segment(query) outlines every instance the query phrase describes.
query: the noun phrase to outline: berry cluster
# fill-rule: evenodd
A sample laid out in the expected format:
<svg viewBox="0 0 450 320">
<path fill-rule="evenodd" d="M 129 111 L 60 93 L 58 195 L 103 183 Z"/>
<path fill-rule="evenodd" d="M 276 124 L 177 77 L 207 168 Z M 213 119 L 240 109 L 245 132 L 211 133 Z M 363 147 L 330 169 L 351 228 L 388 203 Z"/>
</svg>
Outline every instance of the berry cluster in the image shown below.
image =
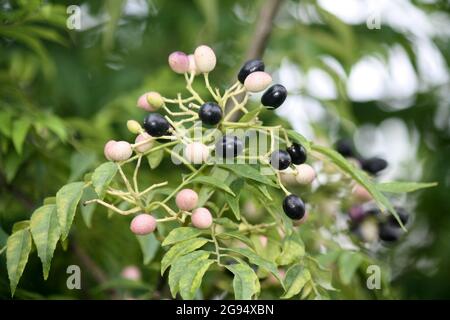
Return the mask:
<svg viewBox="0 0 450 320">
<path fill-rule="evenodd" d="M 128 120 L 127 125 L 129 131 L 137 135 L 133 144 L 123 141 L 110 140 L 105 144 L 104 151 L 107 160 L 118 162 L 119 166 L 137 159 L 136 176 L 141 157 L 160 147 L 180 143 L 184 145 L 183 162 L 192 169 L 192 165 L 207 165 L 213 149 L 216 157 L 224 159 L 231 159 L 239 157 L 247 157 L 243 141 L 232 131 L 237 128 L 257 129 L 270 135 L 272 142 L 275 138 L 273 127 L 264 127 L 256 118 L 244 123 L 231 121 L 231 116 L 238 111 L 248 113 L 246 106 L 249 94 L 263 91 L 260 104 L 270 110 L 280 107 L 287 98 L 287 90 L 282 84 L 270 85 L 273 79 L 265 70 L 264 62 L 257 59 L 248 61 L 243 65 L 238 74 L 236 83 L 221 95 L 219 90 L 211 88 L 208 75 L 216 66 L 216 55 L 210 47 L 203 45 L 196 48 L 193 54 L 189 55 L 178 51 L 169 55 L 168 62 L 174 72 L 185 75 L 188 90 L 192 96 L 183 100 L 180 95 L 175 99 L 169 99 L 154 91 L 147 92 L 140 96 L 137 102 L 138 107 L 148 112 L 144 119 L 142 126 L 135 120 Z M 305 203 L 299 197 L 291 193 L 282 185 L 287 175 L 292 176 L 298 184 L 306 185 L 312 182 L 316 175 L 314 169 L 306 163 L 308 151 L 298 142 L 290 142 L 285 130 L 280 126 L 275 128 L 284 133 L 284 139 L 279 136 L 275 137 L 286 145 L 286 149 L 272 150 L 267 154 L 258 156 L 259 164 L 270 166 L 278 178 L 277 182 L 286 195 L 282 204 L 282 208 L 288 217 L 301 223 L 306 219 Z M 186 217 L 190 215 L 192 226 L 199 228 L 209 228 L 213 222 L 212 213 L 206 208 L 197 208 L 198 194 L 190 189 L 178 190 L 175 201 L 179 211 L 175 212 L 164 202 L 151 204 L 125 213 L 134 213 L 139 209 L 145 212 L 139 214 L 132 220 L 130 228 L 134 233 L 139 235 L 151 233 L 156 229 L 157 223 L 173 220 L 185 221 Z M 195 141 L 186 136 L 183 126 L 200 120 L 202 129 L 217 129 L 222 134 L 212 145 L 208 136 Z M 204 101 L 192 86 L 194 77 L 203 73 L 206 87 L 215 101 Z M 163 207 L 172 217 L 157 219 L 148 213 L 149 208 Z M 147 191 L 139 192 L 135 176 L 133 189 L 123 173 L 122 175 L 129 190 L 127 197 L 141 196 Z M 231 100 L 235 106 L 225 115 L 226 106 Z M 238 101 L 238 96 L 246 95 L 242 101 Z M 175 105 L 178 110 L 174 111 L 170 104 Z M 177 121 L 172 118 L 185 117 Z M 139 199 L 135 199 L 134 203 L 139 203 Z M 117 212 L 124 214 L 121 210 L 117 209 Z M 156 147 L 157 142 L 163 144 Z"/>
</svg>

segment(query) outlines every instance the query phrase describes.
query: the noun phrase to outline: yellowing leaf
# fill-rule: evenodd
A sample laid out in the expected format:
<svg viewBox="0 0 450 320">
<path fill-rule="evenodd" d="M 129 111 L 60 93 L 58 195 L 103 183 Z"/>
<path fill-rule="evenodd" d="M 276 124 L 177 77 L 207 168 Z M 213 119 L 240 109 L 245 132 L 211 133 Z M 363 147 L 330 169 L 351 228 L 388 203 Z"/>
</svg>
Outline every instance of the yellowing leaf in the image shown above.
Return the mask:
<svg viewBox="0 0 450 320">
<path fill-rule="evenodd" d="M 58 220 L 61 231 L 61 235 L 62 241 L 66 239 L 70 230 L 75 214 L 78 204 L 82 195 L 84 184 L 83 182 L 74 182 L 64 186 L 57 192 L 56 196 L 56 200 L 57 212 Z"/>
<path fill-rule="evenodd" d="M 8 238 L 6 255 L 8 276 L 10 281 L 11 294 L 14 295 L 15 290 L 24 270 L 27 263 L 32 244 L 30 232 L 26 229 L 22 229 L 14 233 Z"/>
</svg>

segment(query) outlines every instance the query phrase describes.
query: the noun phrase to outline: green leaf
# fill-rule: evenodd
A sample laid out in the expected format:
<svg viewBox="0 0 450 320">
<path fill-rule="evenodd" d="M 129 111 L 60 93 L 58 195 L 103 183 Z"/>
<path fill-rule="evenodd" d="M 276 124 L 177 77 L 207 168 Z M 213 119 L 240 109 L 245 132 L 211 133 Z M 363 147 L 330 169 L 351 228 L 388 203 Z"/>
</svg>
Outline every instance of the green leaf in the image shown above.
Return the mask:
<svg viewBox="0 0 450 320">
<path fill-rule="evenodd" d="M 199 176 L 190 181 L 190 183 L 199 183 L 209 185 L 215 187 L 216 187 L 232 195 L 232 196 L 236 196 L 235 195 L 229 186 L 228 186 L 222 181 L 209 176 Z"/>
<path fill-rule="evenodd" d="M 197 261 L 203 261 L 209 258 L 210 252 L 202 250 L 199 250 L 185 255 L 175 260 L 170 269 L 168 280 L 169 285 L 171 292 L 173 298 L 175 298 L 177 293 L 179 290 L 179 282 L 182 276 L 186 273 L 186 269 L 188 265 L 192 262 Z"/>
<path fill-rule="evenodd" d="M 280 187 L 271 180 L 271 179 L 266 176 L 262 175 L 259 170 L 252 166 L 247 164 L 233 164 L 227 165 L 223 164 L 225 165 L 221 165 L 221 167 L 231 171 L 237 175 L 237 176 L 256 181 L 265 184 L 269 185 L 276 188 Z"/>
<path fill-rule="evenodd" d="M 180 227 L 172 230 L 167 236 L 162 243 L 162 246 L 166 246 L 172 244 L 182 241 L 198 237 L 202 232 L 201 230 L 195 228 L 189 227 Z"/>
<path fill-rule="evenodd" d="M 15 223 L 14 224 L 12 229 L 12 233 L 14 233 L 20 230 L 24 229 L 29 228 L 30 222 L 29 220 L 22 220 L 24 221 L 19 221 Z"/>
<path fill-rule="evenodd" d="M 221 238 L 225 240 L 232 238 L 236 239 L 246 244 L 250 247 L 253 247 L 253 243 L 243 234 L 239 231 L 234 231 L 232 232 L 225 232 L 218 234 L 217 233 L 217 237 Z"/>
<path fill-rule="evenodd" d="M 71 174 L 69 178 L 69 182 L 71 182 L 75 181 L 79 179 L 89 170 L 93 167 L 96 161 L 96 157 L 95 153 L 75 153 L 71 158 Z"/>
<path fill-rule="evenodd" d="M 22 154 L 23 144 L 31 124 L 30 120 L 29 120 L 25 118 L 22 118 L 17 120 L 13 123 L 12 134 L 12 140 L 15 148 L 18 154 Z"/>
<path fill-rule="evenodd" d="M 277 259 L 278 265 L 286 265 L 297 262 L 298 263 L 300 259 L 304 256 L 305 252 L 304 244 L 298 235 L 293 234 L 285 238 L 283 242 L 282 251 L 280 255 Z"/>
<path fill-rule="evenodd" d="M 196 239 L 191 239 L 180 242 L 176 244 L 168 250 L 161 261 L 161 276 L 169 266 L 179 257 L 186 254 L 196 250 L 206 244 L 208 240 L 204 238 L 194 238 Z"/>
<path fill-rule="evenodd" d="M 288 269 L 285 279 L 286 293 L 280 298 L 288 299 L 298 294 L 309 280 L 311 279 L 311 275 L 309 271 L 301 265 L 297 264 Z"/>
<path fill-rule="evenodd" d="M 12 115 L 10 112 L 6 111 L 2 112 L 0 112 L 0 132 L 5 136 L 9 138 L 11 135 L 12 119 Z"/>
<path fill-rule="evenodd" d="M 286 130 L 289 138 L 302 145 L 308 151 L 312 150 L 311 149 L 311 144 L 309 140 L 307 140 L 304 136 L 293 130 Z"/>
<path fill-rule="evenodd" d="M 30 220 L 30 229 L 38 254 L 43 266 L 43 272 L 44 280 L 48 278 L 52 257 L 60 236 L 60 232 L 57 215 L 56 205 L 52 204 L 43 206 L 35 210 Z"/>
<path fill-rule="evenodd" d="M 202 260 L 198 261 L 194 261 L 189 264 L 186 268 L 180 279 L 179 284 L 180 294 L 183 299 L 188 299 L 190 300 L 194 298 L 196 292 L 200 286 L 204 275 L 209 268 L 211 264 L 213 264 L 215 260 Z"/>
<path fill-rule="evenodd" d="M 263 258 L 256 254 L 254 251 L 247 248 L 228 248 L 228 250 L 233 252 L 238 253 L 248 258 L 249 262 L 263 268 L 264 269 L 270 272 L 282 283 L 282 280 L 279 274 L 277 267 L 274 263 Z"/>
<path fill-rule="evenodd" d="M 156 239 L 155 235 L 152 233 L 153 234 L 145 235 L 136 235 L 136 237 L 140 245 L 143 256 L 143 264 L 148 264 L 152 261 L 156 254 L 160 246 L 160 242 Z"/>
<path fill-rule="evenodd" d="M 117 164 L 113 162 L 106 162 L 101 165 L 97 167 L 92 175 L 92 182 L 96 192 L 98 196 L 102 199 L 105 195 L 107 188 L 115 176 L 117 172 L 118 168 Z"/>
<path fill-rule="evenodd" d="M 435 182 L 431 183 L 405 182 L 383 182 L 385 183 L 380 183 L 376 185 L 379 191 L 383 192 L 394 193 L 407 193 L 416 191 L 422 189 L 427 188 L 434 187 L 438 185 L 439 184 Z"/>
<path fill-rule="evenodd" d="M 233 287 L 236 300 L 250 300 L 253 296 L 258 294 L 260 289 L 259 280 L 256 274 L 251 267 L 246 264 L 238 263 L 231 265 L 225 267 L 234 274 Z"/>
<path fill-rule="evenodd" d="M 342 283 L 346 285 L 350 284 L 352 277 L 363 261 L 363 257 L 359 254 L 354 252 L 344 251 L 339 257 L 338 263 L 339 265 L 339 273 Z"/>
<path fill-rule="evenodd" d="M 64 240 L 66 239 L 70 230 L 75 214 L 78 203 L 80 200 L 83 192 L 84 182 L 74 182 L 64 186 L 57 192 L 56 197 L 57 212 L 59 225 L 61 229 L 61 239 Z"/>
<path fill-rule="evenodd" d="M 199 195 L 198 205 L 199 207 L 203 206 L 214 193 L 216 189 L 208 185 L 203 185 L 200 190 Z M 210 172 L 210 176 L 219 181 L 226 181 L 228 180 L 230 176 L 230 172 L 226 170 L 220 168 L 216 166 L 214 166 Z"/>
<path fill-rule="evenodd" d="M 239 222 L 240 218 L 240 202 L 239 204 L 240 194 L 242 189 L 245 183 L 245 180 L 241 178 L 237 178 L 230 186 L 230 188 L 235 194 L 234 198 L 232 195 L 225 194 L 225 198 L 230 208 Z"/>
<path fill-rule="evenodd" d="M 153 169 L 157 168 L 162 161 L 164 157 L 164 150 L 162 149 L 149 153 L 146 157 L 148 162 L 151 169 Z"/>
<path fill-rule="evenodd" d="M 243 115 L 238 121 L 242 123 L 249 122 L 257 117 L 261 111 L 265 110 L 264 109 L 263 107 L 259 107 L 257 108 L 256 108 Z"/>
<path fill-rule="evenodd" d="M 326 147 L 313 144 L 311 147 L 314 151 L 321 153 L 327 157 L 344 172 L 348 174 L 362 186 L 371 194 L 381 210 L 384 211 L 387 209 L 396 219 L 404 231 L 406 230 L 394 207 L 384 195 L 377 189 L 375 185 L 367 175 L 361 170 L 357 168 L 349 162 L 341 155 L 336 151 L 332 149 Z"/>
<path fill-rule="evenodd" d="M 234 229 L 238 229 L 240 225 L 230 219 L 225 217 L 220 217 L 222 218 L 218 218 L 214 219 L 215 223 L 220 225 L 226 228 Z"/>
<path fill-rule="evenodd" d="M 91 228 L 92 224 L 92 217 L 98 204 L 95 203 L 91 203 L 87 205 L 80 205 L 80 209 L 82 217 L 85 223 L 88 228 Z M 92 186 L 89 186 L 84 189 L 80 202 L 82 204 L 86 201 L 91 200 L 97 198 L 97 194 Z"/>
<path fill-rule="evenodd" d="M 18 283 L 22 275 L 28 260 L 28 257 L 31 250 L 32 244 L 30 232 L 26 228 L 14 233 L 8 238 L 6 255 L 8 276 L 10 281 L 11 294 L 13 296 Z"/>
</svg>

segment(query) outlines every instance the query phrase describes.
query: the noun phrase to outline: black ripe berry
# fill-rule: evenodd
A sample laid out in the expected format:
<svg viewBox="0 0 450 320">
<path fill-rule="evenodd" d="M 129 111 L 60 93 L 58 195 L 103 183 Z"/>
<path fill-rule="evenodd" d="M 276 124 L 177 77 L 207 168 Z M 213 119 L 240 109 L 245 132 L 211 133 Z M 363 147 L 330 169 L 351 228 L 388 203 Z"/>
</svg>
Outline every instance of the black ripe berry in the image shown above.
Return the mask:
<svg viewBox="0 0 450 320">
<path fill-rule="evenodd" d="M 336 144 L 336 149 L 338 153 L 345 157 L 353 157 L 355 156 L 352 143 L 349 140 L 345 139 L 340 139 Z"/>
<path fill-rule="evenodd" d="M 361 160 L 361 165 L 362 169 L 371 174 L 375 175 L 386 168 L 388 165 L 387 161 L 381 158 L 375 157 L 373 158 L 365 159 Z"/>
<path fill-rule="evenodd" d="M 238 74 L 238 80 L 243 84 L 248 75 L 254 72 L 259 71 L 263 71 L 265 70 L 265 66 L 263 61 L 262 60 L 254 59 L 255 60 L 250 60 L 245 63 L 242 67 Z"/>
<path fill-rule="evenodd" d="M 282 105 L 285 100 L 287 96 L 287 91 L 285 87 L 283 85 L 279 84 L 275 84 L 268 89 L 266 91 L 261 98 L 261 102 L 264 106 L 269 107 L 275 109 Z"/>
<path fill-rule="evenodd" d="M 286 215 L 290 218 L 295 220 L 299 220 L 303 218 L 305 214 L 305 206 L 303 202 L 300 198 L 295 195 L 291 194 L 291 195 L 286 196 L 284 200 L 283 201 L 283 209 Z"/>
<path fill-rule="evenodd" d="M 223 113 L 221 107 L 217 104 L 213 102 L 206 102 L 201 106 L 199 111 L 198 114 L 201 120 L 208 125 L 215 125 L 219 123 L 221 121 Z"/>
<path fill-rule="evenodd" d="M 154 137 L 158 137 L 162 136 L 170 134 L 169 133 L 170 125 L 168 121 L 160 114 L 156 113 L 149 113 L 144 120 L 143 126 L 146 132 L 150 135 Z"/>
<path fill-rule="evenodd" d="M 287 168 L 288 168 L 291 163 L 291 157 L 287 151 L 281 150 L 276 150 L 271 154 L 270 161 L 272 167 L 278 170 L 283 170 Z"/>
<path fill-rule="evenodd" d="M 401 234 L 401 230 L 400 229 L 395 227 L 388 223 L 380 223 L 379 226 L 379 238 L 384 241 L 389 242 L 393 242 L 398 240 Z"/>
<path fill-rule="evenodd" d="M 224 158 L 232 158 L 237 156 L 241 154 L 243 150 L 243 143 L 238 137 L 229 135 L 225 135 L 216 143 L 215 148 L 216 156 Z"/>
<path fill-rule="evenodd" d="M 395 207 L 396 211 L 402 224 L 405 225 L 408 223 L 409 219 L 409 215 L 407 211 L 403 208 L 399 207 Z M 392 215 L 388 217 L 388 224 L 396 228 L 400 228 L 401 227 L 399 223 L 396 218 Z"/>
<path fill-rule="evenodd" d="M 307 153 L 305 148 L 301 145 L 297 143 L 293 143 L 290 147 L 286 148 L 291 158 L 293 164 L 299 165 L 305 163 L 307 158 Z"/>
</svg>

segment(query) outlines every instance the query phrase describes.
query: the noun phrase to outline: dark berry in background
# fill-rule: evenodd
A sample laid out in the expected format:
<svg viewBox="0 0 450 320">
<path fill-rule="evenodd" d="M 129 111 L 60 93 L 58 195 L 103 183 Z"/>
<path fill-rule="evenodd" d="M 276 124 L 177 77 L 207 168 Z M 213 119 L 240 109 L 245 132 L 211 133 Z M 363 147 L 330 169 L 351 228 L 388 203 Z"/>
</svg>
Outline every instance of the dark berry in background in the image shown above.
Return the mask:
<svg viewBox="0 0 450 320">
<path fill-rule="evenodd" d="M 150 135 L 154 137 L 158 137 L 166 135 L 169 133 L 170 125 L 168 121 L 160 114 L 156 113 L 149 113 L 144 120 L 143 126 L 146 132 Z"/>
<path fill-rule="evenodd" d="M 283 209 L 286 215 L 290 218 L 294 220 L 299 220 L 303 218 L 305 214 L 305 206 L 303 202 L 298 196 L 292 194 L 287 196 L 286 196 L 284 200 L 283 201 Z"/>
<path fill-rule="evenodd" d="M 388 165 L 387 161 L 381 158 L 375 157 L 372 158 L 360 160 L 362 169 L 367 172 L 374 175 L 378 174 L 379 172 L 385 169 Z"/>
<path fill-rule="evenodd" d="M 387 242 L 392 242 L 397 241 L 400 237 L 402 232 L 401 229 L 391 225 L 390 223 L 380 223 L 379 226 L 379 238 L 384 241 Z"/>
<path fill-rule="evenodd" d="M 342 140 L 338 140 L 335 147 L 337 152 L 341 154 L 344 157 L 354 157 L 355 155 L 354 148 L 352 142 L 348 139 L 340 139 Z"/>
<path fill-rule="evenodd" d="M 305 163 L 307 158 L 307 153 L 305 148 L 301 145 L 297 143 L 293 143 L 290 147 L 286 148 L 291 158 L 293 164 L 299 165 Z"/>
<path fill-rule="evenodd" d="M 216 155 L 223 158 L 230 158 L 235 157 L 239 155 L 243 152 L 243 144 L 242 142 L 237 136 L 225 135 L 216 143 L 215 148 Z"/>
<path fill-rule="evenodd" d="M 288 152 L 283 150 L 276 150 L 271 154 L 270 161 L 272 167 L 278 170 L 283 170 L 289 167 L 291 163 L 291 158 Z"/>
<path fill-rule="evenodd" d="M 259 71 L 263 71 L 265 70 L 265 66 L 263 61 L 258 59 L 254 59 L 246 62 L 242 67 L 238 74 L 238 80 L 243 84 L 248 75 L 254 72 Z"/>
<path fill-rule="evenodd" d="M 203 122 L 209 125 L 215 125 L 219 123 L 221 121 L 223 113 L 221 108 L 217 103 L 211 102 L 206 102 L 201 106 L 199 111 L 198 113 L 199 117 L 202 121 Z"/>
<path fill-rule="evenodd" d="M 275 109 L 282 105 L 285 100 L 287 96 L 287 91 L 285 87 L 283 85 L 279 84 L 275 84 L 268 89 L 266 91 L 261 98 L 261 102 L 264 106 L 269 107 Z"/>
<path fill-rule="evenodd" d="M 396 207 L 395 209 L 403 225 L 405 225 L 408 223 L 409 219 L 409 214 L 405 209 L 400 207 Z M 401 228 L 400 224 L 399 223 L 396 218 L 392 215 L 388 217 L 388 223 L 392 226 L 397 228 Z"/>
</svg>

